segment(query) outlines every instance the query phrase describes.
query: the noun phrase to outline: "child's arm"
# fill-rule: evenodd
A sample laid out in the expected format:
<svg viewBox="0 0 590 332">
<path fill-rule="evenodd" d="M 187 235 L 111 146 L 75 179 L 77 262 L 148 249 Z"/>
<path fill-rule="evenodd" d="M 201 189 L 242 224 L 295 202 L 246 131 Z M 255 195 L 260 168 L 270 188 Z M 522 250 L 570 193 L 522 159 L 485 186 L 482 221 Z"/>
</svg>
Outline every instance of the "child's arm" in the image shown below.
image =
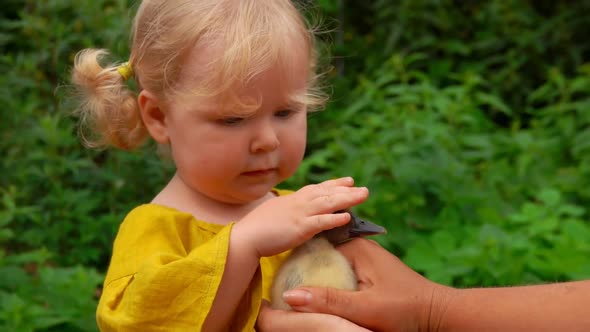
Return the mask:
<svg viewBox="0 0 590 332">
<path fill-rule="evenodd" d="M 170 212 L 163 208 L 148 205 L 139 207 L 132 211 L 121 225 L 114 244 L 113 254 L 97 310 L 97 322 L 101 331 L 150 331 L 155 330 L 178 331 L 200 330 L 211 306 L 220 283 L 228 251 L 231 227 L 224 227 L 212 235 L 201 227 L 190 214 Z"/>
<path fill-rule="evenodd" d="M 321 231 L 343 225 L 351 219 L 349 214 L 333 214 L 334 211 L 348 208 L 364 201 L 368 195 L 366 188 L 353 187 L 353 180 L 348 178 L 327 181 L 317 185 L 307 186 L 290 195 L 280 197 L 267 201 L 249 214 L 234 226 L 231 235 L 227 260 L 221 283 L 211 309 L 202 330 L 211 331 L 220 331 L 228 328 L 237 307 L 258 268 L 260 257 L 275 255 L 297 246 Z"/>
</svg>

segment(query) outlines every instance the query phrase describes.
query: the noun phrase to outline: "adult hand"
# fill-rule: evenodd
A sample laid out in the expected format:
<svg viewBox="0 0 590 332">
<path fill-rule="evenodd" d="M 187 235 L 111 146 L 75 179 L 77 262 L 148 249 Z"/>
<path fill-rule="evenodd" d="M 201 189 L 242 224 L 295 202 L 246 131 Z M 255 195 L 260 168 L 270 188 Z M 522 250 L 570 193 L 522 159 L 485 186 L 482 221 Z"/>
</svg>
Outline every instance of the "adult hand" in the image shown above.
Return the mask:
<svg viewBox="0 0 590 332">
<path fill-rule="evenodd" d="M 302 288 L 287 292 L 283 299 L 297 311 L 333 314 L 359 325 L 377 331 L 590 331 L 590 317 L 587 313 L 590 302 L 590 280 L 523 286 L 508 287 L 455 289 L 431 282 L 410 269 L 394 256 L 373 242 L 359 238 L 338 248 L 352 263 L 359 279 L 360 290 L 355 292 L 326 288 Z"/>
<path fill-rule="evenodd" d="M 434 283 L 428 280 L 409 268 L 396 257 L 372 241 L 364 239 L 356 239 L 337 247 L 351 263 L 359 281 L 359 291 L 348 291 L 331 288 L 317 288 L 305 287 L 285 292 L 284 300 L 296 311 L 308 313 L 322 313 L 336 315 L 361 326 L 377 331 L 427 331 L 437 326 L 447 305 L 450 293 L 454 289 Z"/>
<path fill-rule="evenodd" d="M 318 331 L 361 332 L 370 332 L 370 331 L 340 317 L 332 315 L 316 313 L 301 313 L 297 312 L 272 309 L 268 303 L 263 302 L 257 321 L 257 330 L 264 332 L 281 331 L 279 332 L 292 331 L 304 331 L 309 332 Z"/>
</svg>

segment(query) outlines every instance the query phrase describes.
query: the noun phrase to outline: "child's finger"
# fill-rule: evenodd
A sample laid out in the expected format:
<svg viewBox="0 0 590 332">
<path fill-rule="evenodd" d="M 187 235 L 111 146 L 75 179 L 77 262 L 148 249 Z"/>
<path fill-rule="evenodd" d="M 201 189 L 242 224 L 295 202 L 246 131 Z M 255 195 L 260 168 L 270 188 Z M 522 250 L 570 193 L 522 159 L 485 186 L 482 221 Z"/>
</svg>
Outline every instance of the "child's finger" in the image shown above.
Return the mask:
<svg viewBox="0 0 590 332">
<path fill-rule="evenodd" d="M 344 225 L 350 221 L 351 217 L 349 213 L 331 213 L 327 214 L 322 214 L 313 216 L 307 218 L 308 222 L 305 226 L 309 229 L 311 233 L 315 234 L 321 231 L 331 229 L 340 226 Z"/>
<path fill-rule="evenodd" d="M 354 187 L 350 188 L 343 188 L 334 190 L 334 192 L 319 196 L 309 201 L 307 212 L 311 215 L 329 213 L 339 210 L 344 210 L 361 203 L 367 199 L 369 193 L 367 188 L 363 187 Z"/>
<path fill-rule="evenodd" d="M 345 177 L 341 178 L 335 179 L 325 181 L 317 184 L 308 185 L 300 189 L 299 192 L 309 194 L 313 196 L 320 195 L 324 195 L 329 193 L 333 188 L 338 187 L 351 187 L 355 184 L 353 178 L 349 177 Z"/>
<path fill-rule="evenodd" d="M 332 179 L 324 181 L 318 184 L 318 185 L 335 186 L 350 186 L 354 185 L 354 179 L 351 177 L 342 177 L 340 178 Z"/>
</svg>

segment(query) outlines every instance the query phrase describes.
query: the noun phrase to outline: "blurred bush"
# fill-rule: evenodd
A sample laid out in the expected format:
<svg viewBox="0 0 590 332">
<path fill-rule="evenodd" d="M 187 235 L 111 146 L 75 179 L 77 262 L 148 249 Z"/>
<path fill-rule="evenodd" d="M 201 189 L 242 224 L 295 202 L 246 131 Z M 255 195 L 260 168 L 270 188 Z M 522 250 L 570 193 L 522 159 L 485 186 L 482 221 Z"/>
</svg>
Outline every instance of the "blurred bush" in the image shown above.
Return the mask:
<svg viewBox="0 0 590 332">
<path fill-rule="evenodd" d="M 387 225 L 390 233 L 378 241 L 430 278 L 454 286 L 497 285 L 590 278 L 588 223 L 589 171 L 590 41 L 584 36 L 590 27 L 590 4 L 582 1 L 500 1 L 468 2 L 427 0 L 358 2 L 357 1 L 321 1 L 342 24 L 333 36 L 336 45 L 332 49 L 335 67 L 333 74 L 334 97 L 326 112 L 310 117 L 309 155 L 293 183 L 298 185 L 340 175 L 351 175 L 372 191 L 370 200 L 357 208 L 362 215 Z"/>
<path fill-rule="evenodd" d="M 587 208 L 590 198 L 590 38 L 590 4 L 585 1 L 527 1 L 523 0 L 457 1 L 423 0 L 386 1 L 316 0 L 331 32 L 320 36 L 331 56 L 333 68 L 326 77 L 334 92 L 327 110 L 310 116 L 308 155 L 299 172 L 281 187 L 291 188 L 337 176 L 350 175 L 371 190 L 371 198 L 356 209 L 359 214 L 387 226 L 390 233 L 377 239 L 416 269 L 435 280 L 454 286 L 497 285 L 590 278 L 590 217 Z M 104 47 L 112 51 L 114 60 L 126 60 L 130 19 L 137 2 L 116 0 L 48 1 L 6 0 L 0 15 L 0 100 L 5 109 L 0 114 L 0 279 L 0 331 L 95 331 L 94 310 L 116 230 L 124 215 L 134 206 L 150 200 L 173 173 L 172 165 L 158 158 L 152 145 L 133 153 L 113 151 L 88 151 L 80 145 L 68 103 L 64 103 L 72 60 L 79 48 Z"/>
</svg>

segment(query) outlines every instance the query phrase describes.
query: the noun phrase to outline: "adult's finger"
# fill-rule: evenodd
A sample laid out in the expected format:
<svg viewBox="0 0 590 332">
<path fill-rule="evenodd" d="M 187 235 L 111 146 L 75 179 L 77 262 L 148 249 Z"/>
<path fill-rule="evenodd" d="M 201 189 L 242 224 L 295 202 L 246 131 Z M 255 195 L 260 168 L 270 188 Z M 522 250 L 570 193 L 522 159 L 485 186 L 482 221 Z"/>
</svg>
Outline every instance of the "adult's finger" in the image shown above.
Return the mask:
<svg viewBox="0 0 590 332">
<path fill-rule="evenodd" d="M 387 250 L 382 247 L 376 242 L 368 239 L 361 238 L 357 238 L 337 246 L 336 249 L 340 251 L 345 257 L 349 258 L 350 261 L 355 261 L 361 258 L 365 258 L 369 255 L 368 257 L 374 257 L 371 255 L 375 254 L 384 255 L 382 254 L 391 255 Z"/>
<path fill-rule="evenodd" d="M 327 288 L 304 287 L 289 291 L 284 294 L 284 301 L 291 306 L 296 312 L 313 313 L 320 313 L 338 316 L 357 324 L 366 326 L 366 322 L 374 321 L 373 312 L 368 306 L 367 300 L 362 293 L 354 291 L 343 290 L 334 288 Z"/>
<path fill-rule="evenodd" d="M 257 322 L 257 329 L 262 332 L 283 331 L 332 331 L 355 332 L 371 332 L 364 328 L 345 320 L 340 317 L 318 313 L 302 313 L 290 311 L 277 310 L 271 309 L 268 304 L 263 303 Z"/>
<path fill-rule="evenodd" d="M 365 273 L 379 267 L 375 265 L 382 260 L 389 260 L 396 257 L 389 252 L 374 241 L 362 238 L 357 238 L 337 246 L 336 248 L 349 262 L 357 274 L 361 272 Z"/>
</svg>

